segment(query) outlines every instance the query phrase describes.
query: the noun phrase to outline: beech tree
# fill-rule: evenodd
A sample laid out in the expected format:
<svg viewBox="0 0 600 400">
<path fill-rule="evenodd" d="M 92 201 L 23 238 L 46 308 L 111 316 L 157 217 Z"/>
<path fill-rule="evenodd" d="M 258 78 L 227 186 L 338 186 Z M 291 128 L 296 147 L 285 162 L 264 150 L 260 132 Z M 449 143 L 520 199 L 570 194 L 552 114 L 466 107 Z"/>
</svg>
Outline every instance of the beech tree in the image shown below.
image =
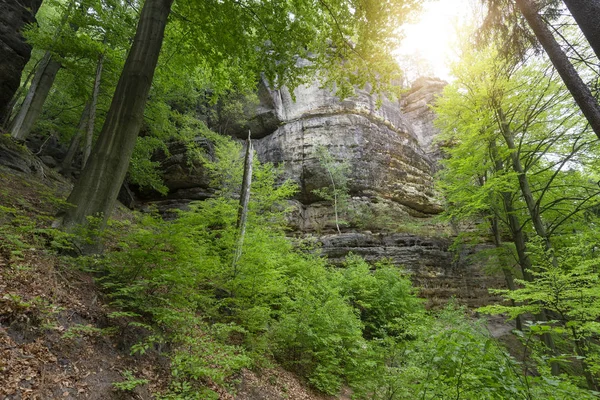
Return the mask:
<svg viewBox="0 0 600 400">
<path fill-rule="evenodd" d="M 552 69 L 531 61 L 527 64 L 516 65 L 498 59 L 493 51 L 465 54 L 463 62 L 454 69 L 458 80 L 448 87 L 436 110 L 440 116 L 438 121 L 448 157 L 441 173 L 443 191 L 448 202 L 448 215 L 458 220 L 485 221 L 485 227 L 491 233 L 509 289 L 516 289 L 512 275 L 515 271 L 507 261 L 506 252 L 512 253 L 520 268 L 520 275 L 515 276 L 535 286 L 541 268 L 538 255 L 532 258 L 531 239 L 537 237 L 544 255 L 556 269 L 560 264 L 554 253 L 561 249 L 566 237 L 585 227 L 585 211 L 597 206 L 600 192 L 592 179 L 596 172 L 587 157 L 593 156 L 596 140 L 585 128 L 585 120 L 576 113 L 568 113 L 570 98 L 566 89 L 552 74 Z M 542 325 L 555 318 L 552 308 L 536 307 L 536 318 Z M 552 354 L 556 355 L 553 336 L 548 332 L 542 332 L 542 338 Z M 587 369 L 585 375 L 590 388 L 596 388 L 595 379 Z M 502 239 L 508 237 L 513 242 L 511 247 L 503 246 Z M 559 373 L 558 364 L 552 362 L 553 374 Z M 578 357 L 584 351 L 578 348 Z"/>
<path fill-rule="evenodd" d="M 400 76 L 390 51 L 397 43 L 397 29 L 411 12 L 417 9 L 417 2 L 412 0 L 396 0 L 383 3 L 372 0 L 357 4 L 346 0 L 324 1 L 305 1 L 296 2 L 254 1 L 184 2 L 177 4 L 175 16 L 177 20 L 176 28 L 184 31 L 178 51 L 198 60 L 205 69 L 217 74 L 227 73 L 257 78 L 262 71 L 274 86 L 285 84 L 296 85 L 305 81 L 307 74 L 323 71 L 330 82 L 335 82 L 341 95 L 348 94 L 352 86 L 372 82 L 375 88 L 382 88 Z M 101 215 L 105 222 L 111 213 L 126 172 L 136 139 L 142 123 L 144 108 L 156 66 L 173 0 L 147 0 L 143 6 L 134 41 L 126 61 L 101 133 L 86 166 L 67 201 L 74 206 L 62 214 L 62 223 L 67 227 L 84 223 L 88 216 Z"/>
</svg>

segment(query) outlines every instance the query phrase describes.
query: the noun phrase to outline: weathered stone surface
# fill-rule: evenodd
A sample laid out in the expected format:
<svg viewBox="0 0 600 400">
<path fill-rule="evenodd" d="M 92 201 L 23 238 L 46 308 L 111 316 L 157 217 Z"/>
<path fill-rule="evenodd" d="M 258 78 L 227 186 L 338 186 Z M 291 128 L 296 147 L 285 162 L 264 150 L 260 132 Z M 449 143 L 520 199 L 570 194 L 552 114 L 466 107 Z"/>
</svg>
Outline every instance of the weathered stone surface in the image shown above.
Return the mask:
<svg viewBox="0 0 600 400">
<path fill-rule="evenodd" d="M 31 50 L 31 46 L 27 43 L 22 35 L 22 31 L 25 25 L 35 21 L 34 17 L 43 0 L 0 0 L 0 122 L 4 121 L 7 111 L 7 107 L 20 84 L 22 70 L 30 57 Z"/>
<path fill-rule="evenodd" d="M 40 156 L 40 160 L 47 166 L 51 168 L 53 168 L 57 166 L 57 162 L 53 157 L 46 155 L 42 156 Z"/>
<path fill-rule="evenodd" d="M 433 122 L 435 118 L 435 114 L 432 110 L 430 106 L 435 102 L 435 98 L 441 93 L 443 89 L 448 83 L 440 79 L 423 77 L 416 80 L 407 94 L 400 101 L 403 113 L 410 127 L 411 131 L 418 141 L 423 150 L 429 154 L 434 153 L 434 160 L 438 155 L 438 149 L 432 144 L 433 139 L 437 134 L 437 130 L 434 126 Z"/>
<path fill-rule="evenodd" d="M 399 103 L 384 99 L 381 108 L 367 91 L 358 91 L 355 97 L 341 101 L 330 92 L 315 85 L 298 87 L 295 92 L 295 102 L 287 89 L 271 90 L 265 84 L 259 91 L 260 104 L 251 122 L 254 147 L 260 160 L 282 166 L 284 177 L 296 181 L 301 191 L 291 203 L 294 210 L 288 218 L 295 237 L 310 235 L 322 244 L 322 252 L 335 264 L 341 264 L 348 253 L 358 254 L 370 262 L 389 258 L 394 265 L 403 266 L 432 306 L 446 303 L 452 296 L 473 307 L 489 303 L 487 288 L 501 285 L 503 280 L 485 275 L 477 264 L 467 260 L 466 253 L 458 261 L 449 249 L 450 239 L 442 238 L 442 227 L 426 226 L 428 218 L 440 212 L 441 206 L 432 187 L 436 160 L 435 148 L 431 144 L 436 131 L 432 123 L 434 116 L 429 105 L 446 83 L 435 79 L 423 79 Z M 190 169 L 184 148 L 170 147 L 171 156 L 160 159 L 171 192 L 166 198 L 154 199 L 153 204 L 162 212 L 172 208 L 184 208 L 191 199 L 201 200 L 211 195 L 210 182 L 199 164 Z M 342 233 L 337 234 L 332 203 L 319 198 L 313 191 L 331 185 L 330 179 L 317 158 L 316 149 L 323 145 L 335 159 L 350 163 L 349 189 L 351 197 L 347 210 L 339 210 Z M 240 128 L 236 135 L 245 139 L 247 130 Z M 416 229 L 408 225 L 417 223 Z"/>
<path fill-rule="evenodd" d="M 136 197 L 145 208 L 150 205 L 157 208 L 160 213 L 164 215 L 171 209 L 187 209 L 190 201 L 204 200 L 214 195 L 215 190 L 208 172 L 199 161 L 190 159 L 185 144 L 172 141 L 168 146 L 168 153 L 161 151 L 154 155 L 152 160 L 160 163 L 163 180 L 169 191 L 167 195 L 162 195 L 158 192 L 132 187 Z M 196 144 L 205 150 L 208 155 L 212 154 L 212 144 L 199 137 Z"/>
<path fill-rule="evenodd" d="M 296 88 L 292 94 L 288 88 L 272 89 L 263 81 L 260 86 L 258 92 L 259 103 L 255 114 L 248 123 L 252 133 L 253 138 L 262 138 L 273 133 L 282 125 L 311 116 L 338 114 L 354 114 L 367 115 L 374 119 L 382 120 L 405 132 L 409 130 L 405 119 L 399 111 L 399 103 L 383 97 L 379 98 L 373 95 L 367 90 L 357 89 L 355 96 L 342 101 L 329 90 L 323 88 L 316 82 L 311 85 L 302 85 Z M 236 136 L 243 139 L 247 137 L 247 127 L 232 127 L 232 133 Z M 378 106 L 378 98 L 382 104 Z"/>
<path fill-rule="evenodd" d="M 313 191 L 331 184 L 316 155 L 317 146 L 324 146 L 336 160 L 349 162 L 351 166 L 349 189 L 353 196 L 378 197 L 391 200 L 404 206 L 413 215 L 423 215 L 439 213 L 441 209 L 434 192 L 432 180 L 433 162 L 422 149 L 401 111 L 399 103 L 383 99 L 381 107 L 377 107 L 375 98 L 365 91 L 358 91 L 355 97 L 340 102 L 330 91 L 314 86 L 301 86 L 295 90 L 295 103 L 287 89 L 270 91 L 273 108 L 272 112 L 281 122 L 281 126 L 274 132 L 254 142 L 260 160 L 284 165 L 285 177 L 296 181 L 301 188 L 298 200 L 305 206 L 319 200 Z"/>
<path fill-rule="evenodd" d="M 4 136 L 0 136 L 0 166 L 16 171 L 27 174 L 34 174 L 42 178 L 46 178 L 59 179 L 58 174 L 51 169 L 44 165 L 41 159 L 34 154 L 21 143 L 15 142 L 12 138 Z"/>
<path fill-rule="evenodd" d="M 68 149 L 61 143 L 56 135 L 47 136 L 43 136 L 39 134 L 33 134 L 28 136 L 25 143 L 30 150 L 35 154 L 41 157 L 46 156 L 53 158 L 56 160 L 63 160 Z"/>
<path fill-rule="evenodd" d="M 394 265 L 404 268 L 410 275 L 411 279 L 421 290 L 421 295 L 427 298 L 431 307 L 444 304 L 453 297 L 462 303 L 472 307 L 478 307 L 488 304 L 494 299 L 488 292 L 488 288 L 505 286 L 503 280 L 498 274 L 491 276 L 483 272 L 482 267 L 469 256 L 480 249 L 476 247 L 462 252 L 458 258 L 449 249 L 452 240 L 446 238 L 417 236 L 412 234 L 400 233 L 377 234 L 364 232 L 360 233 L 343 233 L 339 235 L 326 235 L 317 238 L 322 245 L 322 252 L 334 264 L 342 265 L 346 256 L 351 253 L 361 256 L 371 263 L 386 259 Z"/>
</svg>

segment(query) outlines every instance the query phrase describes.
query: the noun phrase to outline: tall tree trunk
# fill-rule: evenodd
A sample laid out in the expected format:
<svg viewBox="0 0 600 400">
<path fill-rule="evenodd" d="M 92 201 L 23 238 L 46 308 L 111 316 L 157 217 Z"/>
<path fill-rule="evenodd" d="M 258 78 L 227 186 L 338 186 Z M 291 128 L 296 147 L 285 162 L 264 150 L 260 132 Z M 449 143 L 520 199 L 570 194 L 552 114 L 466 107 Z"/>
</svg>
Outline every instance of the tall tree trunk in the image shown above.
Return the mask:
<svg viewBox="0 0 600 400">
<path fill-rule="evenodd" d="M 10 129 L 11 135 L 17 139 L 23 140 L 28 136 L 41 113 L 44 104 L 58 72 L 61 66 L 52 56 L 50 51 L 58 40 L 60 40 L 60 36 L 69 19 L 76 2 L 70 1 L 68 7 L 61 17 L 61 21 L 56 29 L 52 44 L 45 54 L 36 72 L 36 76 L 20 109 L 15 119 L 11 122 Z M 79 28 L 75 26 L 74 28 L 75 32 Z"/>
<path fill-rule="evenodd" d="M 80 119 L 76 133 L 72 138 L 66 155 L 61 164 L 60 170 L 63 175 L 68 176 L 70 175 L 73 160 L 80 146 L 81 139 L 86 128 L 89 116 L 90 102 L 86 103 L 86 104 L 82 113 Z"/>
<path fill-rule="evenodd" d="M 533 0 L 515 0 L 518 7 L 546 52 L 563 81 L 597 136 L 600 138 L 600 107 L 596 99 L 583 81 L 554 37 L 539 15 Z M 580 2 L 586 2 L 590 0 L 583 0 Z"/>
<path fill-rule="evenodd" d="M 238 240 L 236 250 L 233 261 L 233 276 L 236 277 L 238 271 L 237 264 L 242 254 L 243 244 L 245 235 L 248 210 L 251 191 L 252 173 L 254 151 L 251 140 L 251 134 L 249 130 L 244 162 L 244 171 L 240 196 L 238 210 L 238 216 L 236 226 L 238 233 Z"/>
<path fill-rule="evenodd" d="M 551 250 L 551 245 L 547 233 L 540 214 L 538 205 L 533 198 L 529 183 L 528 178 L 521 164 L 520 156 L 514 143 L 514 135 L 505 117 L 503 110 L 499 107 L 497 114 L 502 135 L 507 145 L 511 152 L 510 154 L 513 172 L 517 173 L 521 194 L 525 200 L 529 214 L 533 222 L 536 232 L 544 241 L 546 250 Z M 525 239 L 522 233 L 522 229 L 520 225 L 517 228 L 518 219 L 510 223 L 514 225 L 515 231 L 519 233 L 519 239 L 515 243 L 518 252 L 523 252 L 526 257 L 528 264 L 528 270 L 531 270 L 531 263 L 525 252 Z M 552 353 L 556 354 L 556 348 L 552 337 L 548 332 L 543 335 L 543 340 Z M 504 192 L 505 206 L 512 211 L 511 214 L 516 218 L 512 204 L 507 202 L 510 198 L 510 194 Z M 560 375 L 560 365 L 556 362 L 551 362 L 552 375 Z M 548 321 L 548 311 L 543 309 L 541 313 L 535 317 L 540 321 Z M 557 261 L 553 252 L 551 256 L 554 265 L 557 265 Z M 533 281 L 533 277 L 530 277 L 530 281 Z"/>
<path fill-rule="evenodd" d="M 126 174 L 137 137 L 143 121 L 143 114 L 162 43 L 165 29 L 173 0 L 147 0 L 143 7 L 132 47 L 128 55 L 103 127 L 86 166 L 67 201 L 74 206 L 64 211 L 61 223 L 68 229 L 78 224 L 85 224 L 87 216 L 101 216 L 104 226 L 114 207 L 117 196 Z"/>
<path fill-rule="evenodd" d="M 511 129 L 502 109 L 497 109 L 501 131 L 507 145 L 511 152 L 510 154 L 513 171 L 517 174 L 520 190 L 525 202 L 537 235 L 543 239 L 546 250 L 550 250 L 552 246 L 540 213 L 539 205 L 534 198 L 529 183 L 528 177 L 521 163 L 520 155 L 514 141 L 514 134 Z M 552 261 L 554 266 L 558 265 L 554 255 Z"/>
<path fill-rule="evenodd" d="M 43 106 L 60 68 L 61 64 L 52 59 L 50 52 L 46 52 L 37 70 L 29 90 L 19 111 L 11 123 L 10 128 L 11 136 L 17 139 L 24 140 L 28 136 L 42 111 Z"/>
<path fill-rule="evenodd" d="M 89 115 L 87 127 L 85 145 L 83 155 L 82 169 L 86 165 L 90 155 L 92 147 L 93 136 L 98 98 L 101 79 L 103 67 L 104 59 L 104 52 L 99 55 L 97 66 L 93 90 L 91 100 L 90 102 Z"/>
<path fill-rule="evenodd" d="M 564 2 L 580 28 L 599 60 L 600 60 L 600 0 L 564 0 Z"/>
<path fill-rule="evenodd" d="M 526 240 L 521 225 L 514 208 L 510 193 L 504 192 L 502 196 L 505 210 L 508 216 L 509 226 L 512 236 L 513 242 L 516 248 L 518 260 L 522 270 L 524 281 L 533 282 L 535 277 L 531 274 L 532 266 L 531 261 L 528 255 L 526 245 Z M 556 354 L 556 347 L 551 333 L 543 333 L 542 338 L 543 342 L 552 354 Z M 542 322 L 548 321 L 547 311 L 542 309 L 540 313 L 535 316 L 536 320 Z M 552 375 L 560 375 L 560 368 L 558 363 L 554 362 L 551 365 Z"/>
</svg>

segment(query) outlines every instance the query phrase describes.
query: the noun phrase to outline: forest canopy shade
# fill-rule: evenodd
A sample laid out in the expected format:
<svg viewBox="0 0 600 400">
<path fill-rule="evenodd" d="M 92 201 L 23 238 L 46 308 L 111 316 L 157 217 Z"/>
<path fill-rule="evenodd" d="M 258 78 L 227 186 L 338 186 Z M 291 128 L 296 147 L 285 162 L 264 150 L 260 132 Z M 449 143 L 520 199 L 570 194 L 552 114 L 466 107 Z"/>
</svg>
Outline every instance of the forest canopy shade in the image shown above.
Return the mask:
<svg viewBox="0 0 600 400">
<path fill-rule="evenodd" d="M 419 8 L 416 0 L 393 0 L 382 2 L 375 0 L 354 1 L 340 0 L 307 0 L 290 2 L 272 1 L 189 1 L 176 3 L 171 34 L 179 36 L 178 47 L 167 51 L 189 56 L 181 62 L 200 65 L 226 87 L 236 82 L 250 85 L 262 73 L 275 86 L 286 84 L 294 87 L 318 72 L 331 83 L 336 82 L 339 95 L 351 94 L 353 86 L 372 82 L 376 91 L 385 87 L 399 77 L 399 70 L 390 53 L 398 44 L 398 28 L 410 13 Z M 159 56 L 173 0 L 147 0 L 143 6 L 134 41 L 128 56 L 100 136 L 84 169 L 67 202 L 75 206 L 65 211 L 62 222 L 66 227 L 85 223 L 88 216 L 101 215 L 104 222 L 111 213 L 126 173 L 136 139 L 142 124 L 144 109 Z M 299 59 L 309 59 L 309 65 L 299 63 Z"/>
</svg>

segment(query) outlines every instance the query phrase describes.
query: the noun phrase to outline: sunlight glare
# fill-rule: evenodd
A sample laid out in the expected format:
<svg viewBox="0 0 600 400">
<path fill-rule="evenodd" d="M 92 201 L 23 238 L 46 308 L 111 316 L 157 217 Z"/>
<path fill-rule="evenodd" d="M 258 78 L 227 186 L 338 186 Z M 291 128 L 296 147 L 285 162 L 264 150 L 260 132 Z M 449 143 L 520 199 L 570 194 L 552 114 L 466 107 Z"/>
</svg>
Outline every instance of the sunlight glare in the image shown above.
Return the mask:
<svg viewBox="0 0 600 400">
<path fill-rule="evenodd" d="M 406 73 L 408 83 L 420 76 L 434 76 L 446 80 L 451 80 L 447 61 L 453 56 L 452 47 L 456 37 L 456 26 L 465 20 L 470 13 L 473 0 L 433 0 L 423 4 L 423 11 L 415 23 L 403 25 L 405 37 L 395 56 Z"/>
</svg>

